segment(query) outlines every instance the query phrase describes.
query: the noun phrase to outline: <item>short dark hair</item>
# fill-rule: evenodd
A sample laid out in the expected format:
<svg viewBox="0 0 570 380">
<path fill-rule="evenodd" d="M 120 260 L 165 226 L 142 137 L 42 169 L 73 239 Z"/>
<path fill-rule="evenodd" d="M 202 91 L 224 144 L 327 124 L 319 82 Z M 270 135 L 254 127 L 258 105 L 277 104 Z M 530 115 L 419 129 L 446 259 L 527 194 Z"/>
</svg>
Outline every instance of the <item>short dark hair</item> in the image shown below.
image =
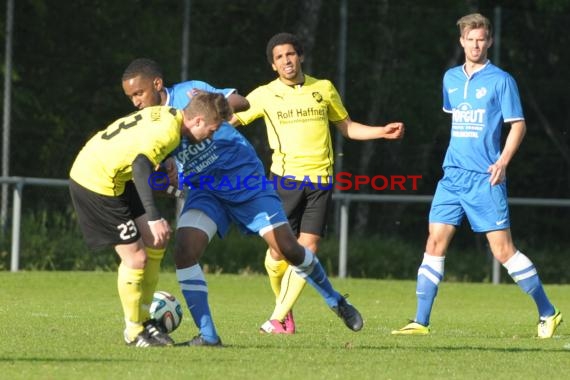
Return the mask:
<svg viewBox="0 0 570 380">
<path fill-rule="evenodd" d="M 122 77 L 122 81 L 128 80 L 138 76 L 141 76 L 150 78 L 163 77 L 162 70 L 158 63 L 151 59 L 147 58 L 137 58 L 132 61 L 127 67 L 123 73 Z"/>
<path fill-rule="evenodd" d="M 270 64 L 273 64 L 273 50 L 275 46 L 287 44 L 291 44 L 298 55 L 301 56 L 304 54 L 302 43 L 300 41 L 295 35 L 290 33 L 283 32 L 275 35 L 269 40 L 267 44 L 266 51 L 267 59 Z"/>
</svg>

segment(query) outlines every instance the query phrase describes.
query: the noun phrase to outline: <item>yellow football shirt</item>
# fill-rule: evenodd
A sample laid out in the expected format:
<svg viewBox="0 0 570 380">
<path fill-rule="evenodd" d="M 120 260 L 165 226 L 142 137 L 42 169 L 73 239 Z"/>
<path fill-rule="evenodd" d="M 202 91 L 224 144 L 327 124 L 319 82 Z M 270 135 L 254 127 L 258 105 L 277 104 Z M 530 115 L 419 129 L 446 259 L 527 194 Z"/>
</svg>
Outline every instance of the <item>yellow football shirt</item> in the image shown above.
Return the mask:
<svg viewBox="0 0 570 380">
<path fill-rule="evenodd" d="M 235 115 L 244 126 L 263 116 L 266 125 L 269 145 L 273 151 L 270 171 L 280 176 L 294 176 L 296 180 L 302 181 L 308 176 L 312 182 L 328 183 L 329 176 L 333 176 L 333 168 L 334 158 L 329 121 L 336 122 L 347 118 L 348 114 L 335 87 L 330 81 L 317 79 L 306 75 L 304 85 L 294 86 L 288 86 L 278 79 L 255 89 L 246 97 L 250 104 L 250 108 Z"/>
<path fill-rule="evenodd" d="M 170 107 L 162 106 L 156 106 L 143 109 L 117 120 L 91 138 L 80 151 L 70 171 L 70 178 L 84 187 L 99 194 L 111 196 L 118 196 L 124 192 L 125 183 L 132 179 L 132 163 L 139 154 L 144 154 L 155 165 L 159 163 L 172 151 L 177 147 L 180 141 L 181 124 L 183 119 L 182 113 Z"/>
</svg>

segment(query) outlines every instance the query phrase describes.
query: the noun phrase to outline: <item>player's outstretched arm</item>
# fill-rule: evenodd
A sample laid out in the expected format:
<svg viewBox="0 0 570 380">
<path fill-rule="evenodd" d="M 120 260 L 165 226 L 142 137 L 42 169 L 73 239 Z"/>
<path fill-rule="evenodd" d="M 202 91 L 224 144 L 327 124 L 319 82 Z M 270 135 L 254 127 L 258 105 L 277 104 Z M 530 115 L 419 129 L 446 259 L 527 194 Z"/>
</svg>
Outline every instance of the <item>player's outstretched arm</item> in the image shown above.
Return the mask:
<svg viewBox="0 0 570 380">
<path fill-rule="evenodd" d="M 394 122 L 386 124 L 384 127 L 375 127 L 378 128 L 383 128 L 385 133 L 383 137 L 383 138 L 388 139 L 399 139 L 403 138 L 405 130 L 405 125 L 401 122 Z"/>
<path fill-rule="evenodd" d="M 400 139 L 404 137 L 405 126 L 403 122 L 395 122 L 389 123 L 384 126 L 371 126 L 362 124 L 354 121 L 349 118 L 335 123 L 336 126 L 345 137 L 355 140 L 367 140 L 384 138 L 385 139 Z"/>
</svg>

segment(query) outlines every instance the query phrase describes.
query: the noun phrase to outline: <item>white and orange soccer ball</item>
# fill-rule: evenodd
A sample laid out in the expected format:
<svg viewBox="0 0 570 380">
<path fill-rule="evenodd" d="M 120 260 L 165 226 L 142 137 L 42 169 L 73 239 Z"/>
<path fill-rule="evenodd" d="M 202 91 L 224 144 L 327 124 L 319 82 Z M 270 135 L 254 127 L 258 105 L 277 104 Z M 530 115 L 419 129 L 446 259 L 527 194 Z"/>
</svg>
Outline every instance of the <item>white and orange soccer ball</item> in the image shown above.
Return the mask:
<svg viewBox="0 0 570 380">
<path fill-rule="evenodd" d="M 156 291 L 153 296 L 153 300 L 150 309 L 150 317 L 154 319 L 158 322 L 158 327 L 164 332 L 169 333 L 175 330 L 181 323 L 183 315 L 181 305 L 177 299 L 171 294 L 165 291 Z"/>
</svg>

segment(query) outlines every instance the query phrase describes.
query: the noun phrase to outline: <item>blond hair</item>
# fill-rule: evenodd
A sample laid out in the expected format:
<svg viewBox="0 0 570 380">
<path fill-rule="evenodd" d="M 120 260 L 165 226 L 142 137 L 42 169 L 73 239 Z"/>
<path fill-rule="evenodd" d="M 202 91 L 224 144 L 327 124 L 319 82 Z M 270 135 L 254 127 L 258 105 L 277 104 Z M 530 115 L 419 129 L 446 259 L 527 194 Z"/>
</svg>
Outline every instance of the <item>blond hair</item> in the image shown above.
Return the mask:
<svg viewBox="0 0 570 380">
<path fill-rule="evenodd" d="M 223 95 L 218 93 L 200 92 L 192 97 L 191 101 L 184 109 L 185 118 L 191 119 L 197 116 L 202 116 L 210 122 L 217 123 L 231 118 L 233 112 L 227 100 Z"/>
<path fill-rule="evenodd" d="M 492 36 L 493 31 L 492 29 L 492 25 L 489 19 L 482 15 L 478 13 L 474 13 L 462 17 L 457 21 L 457 25 L 459 29 L 460 36 L 463 37 L 465 33 L 471 30 L 483 28 L 487 31 L 487 37 L 489 40 Z"/>
</svg>

